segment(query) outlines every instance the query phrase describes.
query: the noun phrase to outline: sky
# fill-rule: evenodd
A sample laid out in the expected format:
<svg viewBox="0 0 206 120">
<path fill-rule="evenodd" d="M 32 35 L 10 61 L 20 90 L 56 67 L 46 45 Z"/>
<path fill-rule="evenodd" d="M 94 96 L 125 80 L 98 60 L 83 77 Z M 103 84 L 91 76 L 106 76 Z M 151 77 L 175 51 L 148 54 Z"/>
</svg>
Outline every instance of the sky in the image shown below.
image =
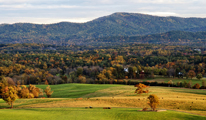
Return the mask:
<svg viewBox="0 0 206 120">
<path fill-rule="evenodd" d="M 26 23 L 47 24 L 56 23 L 64 21 L 65 22 L 69 22 L 82 23 L 90 21 L 99 17 L 106 16 L 116 12 L 140 13 L 161 16 L 167 16 L 190 17 L 197 17 L 206 18 L 206 0 L 0 0 L 0 24 L 7 23 L 5 24 L 22 23 Z"/>
</svg>

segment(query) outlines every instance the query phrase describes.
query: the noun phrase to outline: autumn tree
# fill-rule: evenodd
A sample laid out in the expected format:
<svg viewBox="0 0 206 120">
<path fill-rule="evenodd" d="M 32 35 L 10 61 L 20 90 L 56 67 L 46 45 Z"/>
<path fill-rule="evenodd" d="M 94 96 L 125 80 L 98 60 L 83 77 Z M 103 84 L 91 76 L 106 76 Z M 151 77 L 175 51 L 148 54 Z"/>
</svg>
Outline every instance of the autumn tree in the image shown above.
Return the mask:
<svg viewBox="0 0 206 120">
<path fill-rule="evenodd" d="M 40 94 L 41 96 L 43 93 L 41 89 L 36 87 L 37 86 L 33 85 L 30 84 L 28 88 L 29 91 L 32 95 L 33 93 L 34 98 L 38 98 Z"/>
<path fill-rule="evenodd" d="M 9 86 L 5 87 L 5 88 L 2 93 L 3 100 L 6 101 L 10 106 L 11 104 L 11 108 L 13 108 L 13 102 L 18 98 L 17 91 L 15 86 L 10 86 L 8 87 Z"/>
<path fill-rule="evenodd" d="M 149 101 L 148 104 L 152 109 L 154 112 L 156 110 L 157 106 L 159 103 L 159 98 L 154 94 L 153 94 L 148 97 Z"/>
<path fill-rule="evenodd" d="M 196 74 L 194 71 L 195 70 L 189 70 L 188 75 L 192 80 L 193 76 L 194 78 Z"/>
<path fill-rule="evenodd" d="M 200 88 L 200 85 L 197 83 L 191 88 L 198 89 Z"/>
<path fill-rule="evenodd" d="M 0 83 L 0 95 L 2 95 L 6 87 L 14 86 L 15 84 L 11 78 L 7 77 L 3 77 Z"/>
<path fill-rule="evenodd" d="M 78 79 L 78 83 L 86 83 L 86 77 L 82 76 L 79 76 Z"/>
<path fill-rule="evenodd" d="M 19 98 L 33 98 L 34 97 L 33 94 L 30 94 L 29 89 L 24 85 L 20 86 L 22 87 L 18 86 L 18 94 Z"/>
<path fill-rule="evenodd" d="M 43 90 L 39 88 L 38 89 L 35 85 L 31 85 L 31 83 L 28 87 L 24 85 L 19 86 L 21 85 L 17 85 L 18 97 L 21 98 L 37 98 L 40 96 L 38 95 L 43 95 Z"/>
<path fill-rule="evenodd" d="M 99 80 L 100 81 L 101 81 L 105 78 L 107 77 L 103 74 L 105 73 L 99 73 L 101 74 L 97 75 L 97 77 Z"/>
<path fill-rule="evenodd" d="M 149 92 L 148 88 L 150 87 L 143 84 L 139 83 L 140 84 L 137 84 L 134 86 L 138 88 L 135 90 L 135 93 L 140 94 L 144 93 L 148 93 Z"/>
<path fill-rule="evenodd" d="M 52 92 L 50 86 L 47 86 L 45 90 L 44 91 L 46 94 L 48 98 L 50 98 L 53 92 L 53 90 Z"/>
</svg>

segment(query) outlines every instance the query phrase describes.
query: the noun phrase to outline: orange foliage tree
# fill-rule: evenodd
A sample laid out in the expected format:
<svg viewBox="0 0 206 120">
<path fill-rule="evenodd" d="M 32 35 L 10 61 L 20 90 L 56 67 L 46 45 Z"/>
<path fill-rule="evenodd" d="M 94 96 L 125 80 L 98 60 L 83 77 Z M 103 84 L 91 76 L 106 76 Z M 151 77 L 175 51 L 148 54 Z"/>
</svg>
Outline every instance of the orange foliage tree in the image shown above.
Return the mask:
<svg viewBox="0 0 206 120">
<path fill-rule="evenodd" d="M 137 84 L 134 86 L 138 88 L 135 90 L 135 93 L 140 94 L 144 93 L 148 93 L 149 92 L 148 88 L 150 87 L 141 83 Z"/>
</svg>

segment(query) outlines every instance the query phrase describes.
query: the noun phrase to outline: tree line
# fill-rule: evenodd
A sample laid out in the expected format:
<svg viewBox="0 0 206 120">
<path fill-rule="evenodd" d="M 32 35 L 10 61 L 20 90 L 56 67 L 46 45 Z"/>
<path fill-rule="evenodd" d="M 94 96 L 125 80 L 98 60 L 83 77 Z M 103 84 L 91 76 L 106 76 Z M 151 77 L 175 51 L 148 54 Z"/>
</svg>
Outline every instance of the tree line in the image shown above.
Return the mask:
<svg viewBox="0 0 206 120">
<path fill-rule="evenodd" d="M 1 47 L 0 64 L 0 74 L 1 78 L 6 77 L 10 77 L 15 83 L 20 82 L 20 84 L 45 84 L 46 81 L 49 84 L 77 83 L 97 83 L 97 81 L 109 82 L 114 81 L 120 79 L 130 79 L 153 78 L 157 75 L 168 77 L 182 77 L 191 78 L 198 76 L 200 79 L 205 76 L 205 69 L 206 57 L 204 48 L 198 48 L 202 52 L 197 51 L 194 47 L 182 46 L 153 45 L 145 44 L 136 44 L 130 45 L 116 46 L 113 48 L 94 48 L 90 50 L 88 48 L 80 50 L 57 49 L 49 51 L 43 50 L 40 52 L 36 52 L 36 50 L 49 45 L 37 44 L 13 44 L 11 45 L 5 45 Z M 5 52 L 5 49 L 9 50 L 14 49 L 18 50 L 25 49 L 29 49 L 30 47 L 31 52 L 23 52 L 9 53 Z M 56 46 L 48 46 L 50 47 L 54 47 Z"/>
</svg>

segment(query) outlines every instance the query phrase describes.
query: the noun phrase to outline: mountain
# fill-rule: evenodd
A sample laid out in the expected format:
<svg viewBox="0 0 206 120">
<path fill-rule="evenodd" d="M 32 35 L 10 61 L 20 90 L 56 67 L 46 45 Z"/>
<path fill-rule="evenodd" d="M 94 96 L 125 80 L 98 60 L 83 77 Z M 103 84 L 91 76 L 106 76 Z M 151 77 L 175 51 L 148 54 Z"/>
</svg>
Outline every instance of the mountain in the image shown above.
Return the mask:
<svg viewBox="0 0 206 120">
<path fill-rule="evenodd" d="M 0 43 L 47 43 L 51 44 L 68 43 L 68 44 L 77 43 L 87 40 L 107 37 L 118 36 L 136 36 L 156 34 L 163 33 L 171 31 L 182 31 L 193 32 L 206 31 L 206 18 L 191 18 L 169 17 L 162 17 L 142 14 L 134 13 L 114 13 L 114 14 L 96 19 L 86 23 L 76 23 L 64 22 L 53 24 L 33 24 L 27 23 L 5 24 L 0 24 Z"/>
<path fill-rule="evenodd" d="M 155 34 L 140 36 L 120 36 L 106 37 L 94 39 L 86 40 L 79 45 L 84 44 L 91 45 L 95 45 L 98 43 L 96 42 L 97 40 L 100 46 L 104 44 L 113 45 L 129 43 L 146 43 L 163 44 L 161 43 L 168 44 L 183 44 L 187 45 L 192 44 L 201 45 L 199 46 L 205 45 L 206 41 L 206 32 L 194 32 L 176 31 L 170 31 L 168 32 L 159 34 Z"/>
<path fill-rule="evenodd" d="M 206 26 L 202 26 L 204 27 L 198 27 L 185 29 L 183 31 L 198 32 L 201 31 L 206 31 Z"/>
</svg>

